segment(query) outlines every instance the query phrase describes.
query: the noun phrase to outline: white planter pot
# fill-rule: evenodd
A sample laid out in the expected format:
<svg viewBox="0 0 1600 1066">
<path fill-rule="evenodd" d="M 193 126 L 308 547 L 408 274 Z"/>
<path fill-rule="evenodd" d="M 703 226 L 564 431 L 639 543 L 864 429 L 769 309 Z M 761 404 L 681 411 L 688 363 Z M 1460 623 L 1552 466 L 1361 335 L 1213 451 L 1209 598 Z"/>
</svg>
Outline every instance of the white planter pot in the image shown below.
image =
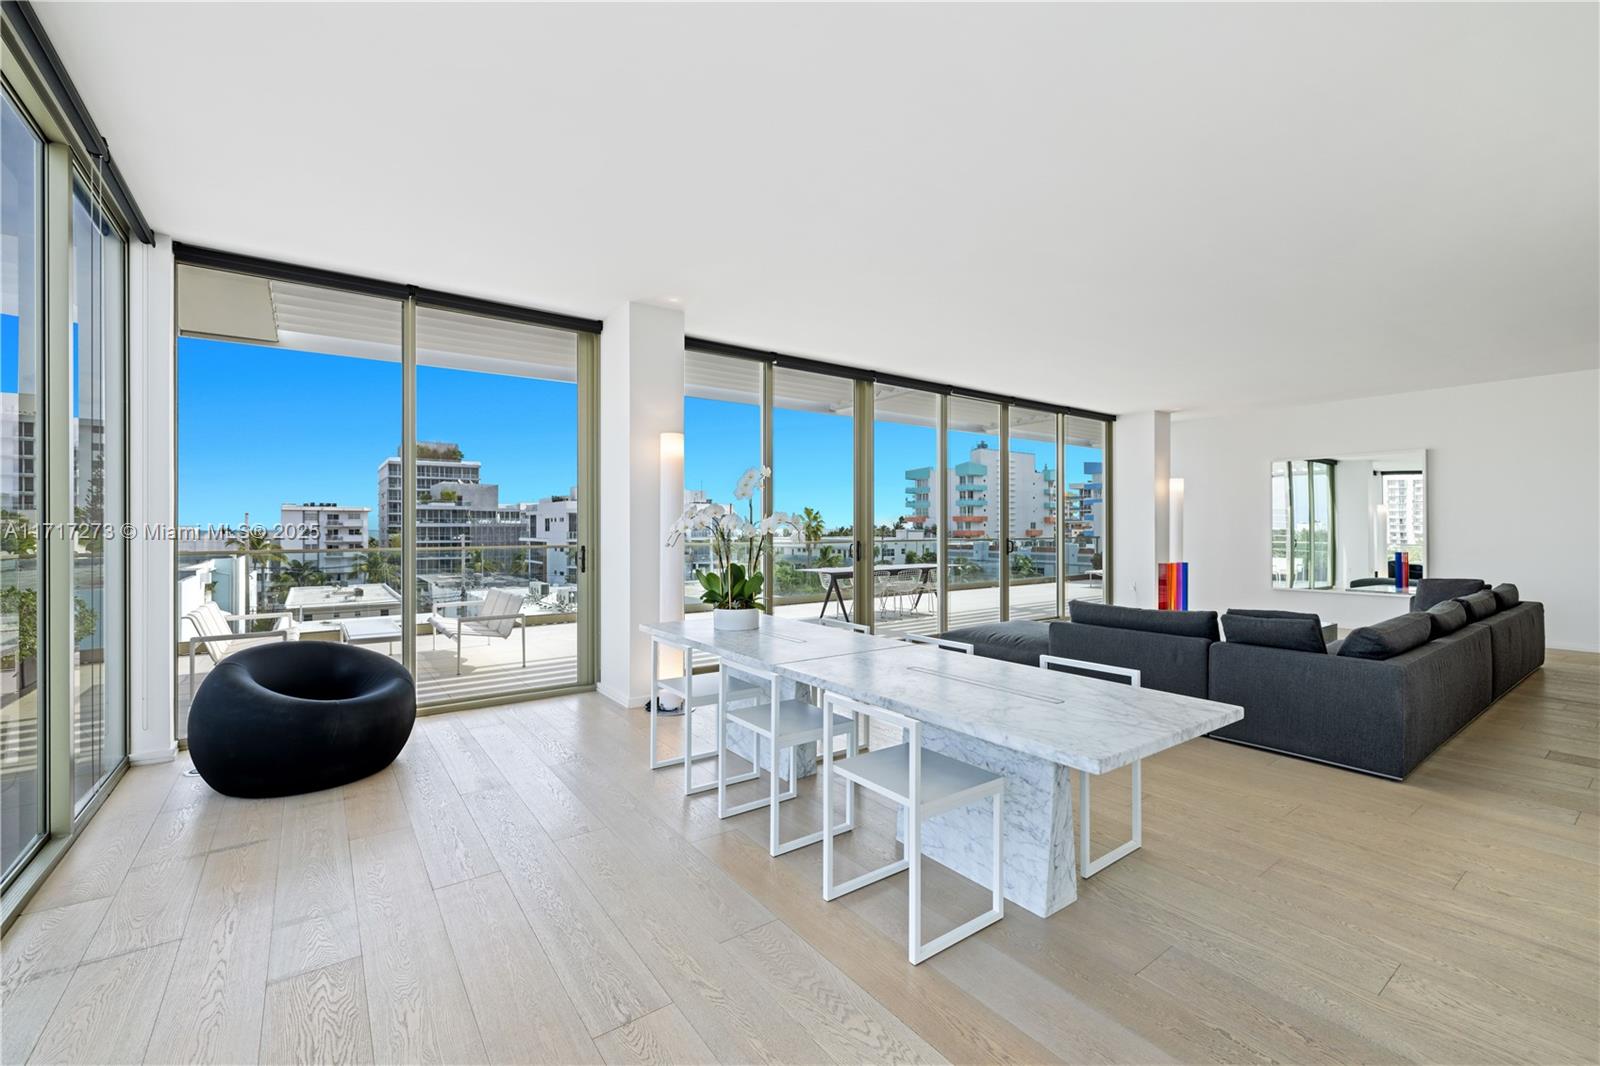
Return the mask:
<svg viewBox="0 0 1600 1066">
<path fill-rule="evenodd" d="M 719 608 L 712 610 L 714 630 L 756 630 L 759 626 L 759 620 L 761 612 L 757 609 L 726 609 Z"/>
</svg>

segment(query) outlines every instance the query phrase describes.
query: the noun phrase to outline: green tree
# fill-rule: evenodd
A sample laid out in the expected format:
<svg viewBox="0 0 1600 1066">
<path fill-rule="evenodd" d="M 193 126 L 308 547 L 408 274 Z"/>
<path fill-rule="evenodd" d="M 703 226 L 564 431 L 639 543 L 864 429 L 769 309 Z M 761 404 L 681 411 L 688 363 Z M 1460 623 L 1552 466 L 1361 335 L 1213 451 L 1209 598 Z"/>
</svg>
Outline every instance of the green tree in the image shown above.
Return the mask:
<svg viewBox="0 0 1600 1066">
<path fill-rule="evenodd" d="M 398 569 L 393 558 L 389 553 L 381 551 L 368 551 L 356 568 L 366 582 L 377 584 L 391 584 L 399 578 Z"/>
<path fill-rule="evenodd" d="M 1033 559 L 1029 555 L 1019 554 L 1011 557 L 1011 572 L 1014 577 L 1029 577 L 1038 575 L 1039 570 Z"/>
<path fill-rule="evenodd" d="M 804 507 L 801 513 L 799 524 L 800 533 L 808 551 L 813 550 L 824 534 L 825 524 L 822 515 L 812 507 Z"/>
<path fill-rule="evenodd" d="M 281 561 L 286 557 L 280 545 L 273 540 L 267 530 L 259 528 L 236 531 L 225 542 L 228 547 L 236 548 L 263 562 Z"/>
<path fill-rule="evenodd" d="M 327 575 L 313 563 L 305 559 L 295 559 L 285 564 L 275 575 L 272 582 L 274 589 L 281 593 L 298 586 L 319 586 L 327 583 Z"/>
</svg>

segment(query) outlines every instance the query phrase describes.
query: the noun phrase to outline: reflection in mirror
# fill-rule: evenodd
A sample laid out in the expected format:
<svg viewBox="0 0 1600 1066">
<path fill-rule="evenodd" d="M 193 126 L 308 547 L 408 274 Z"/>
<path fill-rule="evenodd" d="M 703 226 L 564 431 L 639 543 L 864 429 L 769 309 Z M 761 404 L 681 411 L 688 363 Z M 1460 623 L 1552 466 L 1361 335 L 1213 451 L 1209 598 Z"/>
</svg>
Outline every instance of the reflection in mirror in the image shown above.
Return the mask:
<svg viewBox="0 0 1600 1066">
<path fill-rule="evenodd" d="M 1409 594 L 1409 586 L 1423 576 L 1427 563 L 1426 494 L 1426 455 L 1422 450 L 1371 455 L 1277 460 L 1271 467 L 1271 579 L 1274 588 L 1336 590 L 1364 593 Z M 1406 557 L 1406 574 L 1397 574 L 1397 556 Z"/>
</svg>

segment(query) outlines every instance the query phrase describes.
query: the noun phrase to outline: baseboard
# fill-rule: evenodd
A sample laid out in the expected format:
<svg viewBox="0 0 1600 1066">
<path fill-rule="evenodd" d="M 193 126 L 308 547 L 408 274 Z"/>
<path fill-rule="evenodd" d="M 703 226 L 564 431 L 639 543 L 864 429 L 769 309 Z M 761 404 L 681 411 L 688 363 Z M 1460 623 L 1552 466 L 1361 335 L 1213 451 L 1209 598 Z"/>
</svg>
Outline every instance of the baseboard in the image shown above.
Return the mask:
<svg viewBox="0 0 1600 1066">
<path fill-rule="evenodd" d="M 130 753 L 129 762 L 133 765 L 153 765 L 174 761 L 178 747 L 175 741 L 166 751 L 156 750 L 145 752 Z"/>
<path fill-rule="evenodd" d="M 642 694 L 636 697 L 631 697 L 627 693 L 600 683 L 595 685 L 595 690 L 598 694 L 612 702 L 628 708 L 634 708 L 643 707 L 648 697 Z"/>
</svg>

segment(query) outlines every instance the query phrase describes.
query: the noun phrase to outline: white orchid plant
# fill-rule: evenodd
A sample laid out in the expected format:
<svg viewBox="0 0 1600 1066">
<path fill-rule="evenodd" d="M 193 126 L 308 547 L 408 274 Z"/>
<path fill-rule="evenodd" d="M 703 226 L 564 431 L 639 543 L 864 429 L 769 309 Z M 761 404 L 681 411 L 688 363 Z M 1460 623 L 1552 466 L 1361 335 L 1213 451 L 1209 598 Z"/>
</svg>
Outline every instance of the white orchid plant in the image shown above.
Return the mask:
<svg viewBox="0 0 1600 1066">
<path fill-rule="evenodd" d="M 757 520 L 754 514 L 754 496 L 770 477 L 770 468 L 751 467 L 740 477 L 733 494 L 735 502 L 725 505 L 710 501 L 689 504 L 669 530 L 666 545 L 671 546 L 698 533 L 709 533 L 715 568 L 698 575 L 702 588 L 701 601 L 717 608 L 733 610 L 760 608 L 763 583 L 762 560 L 771 551 L 774 535 L 796 529 L 795 520 L 789 514 L 775 513 Z M 739 514 L 738 501 L 744 501 L 745 514 Z"/>
</svg>

